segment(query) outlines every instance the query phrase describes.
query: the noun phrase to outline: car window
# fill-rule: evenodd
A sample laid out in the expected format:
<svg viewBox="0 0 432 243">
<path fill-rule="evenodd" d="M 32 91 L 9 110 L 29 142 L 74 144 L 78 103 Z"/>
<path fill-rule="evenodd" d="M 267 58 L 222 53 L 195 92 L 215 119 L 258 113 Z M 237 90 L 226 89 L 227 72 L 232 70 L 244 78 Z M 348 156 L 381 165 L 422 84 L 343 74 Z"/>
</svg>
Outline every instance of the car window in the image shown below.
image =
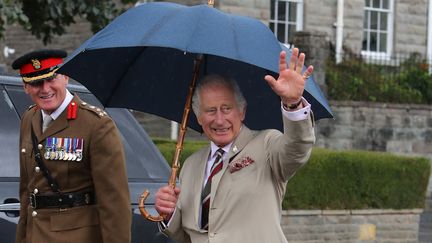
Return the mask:
<svg viewBox="0 0 432 243">
<path fill-rule="evenodd" d="M 10 98 L 10 99 L 18 113 L 19 117 L 26 111 L 29 107 L 33 103 L 30 97 L 26 94 L 25 93 L 22 86 L 16 86 L 8 85 L 4 87 L 6 88 L 5 89 Z"/>
<path fill-rule="evenodd" d="M 3 86 L 0 86 L 0 97 L 1 95 L 0 104 L 0 134 L 3 134 L 0 137 L 0 160 L 1 164 L 0 177 L 19 177 L 19 156 L 18 152 L 19 140 L 19 129 L 20 119 L 14 107 L 12 102 Z"/>
<path fill-rule="evenodd" d="M 133 161 L 133 163 L 127 163 L 127 171 L 129 180 L 140 179 L 144 179 L 147 181 L 166 181 L 169 176 L 169 167 L 165 160 L 146 132 L 141 127 L 141 126 L 134 117 L 127 109 L 111 108 L 107 108 L 107 111 L 114 120 L 121 134 L 126 156 L 126 161 Z"/>
</svg>

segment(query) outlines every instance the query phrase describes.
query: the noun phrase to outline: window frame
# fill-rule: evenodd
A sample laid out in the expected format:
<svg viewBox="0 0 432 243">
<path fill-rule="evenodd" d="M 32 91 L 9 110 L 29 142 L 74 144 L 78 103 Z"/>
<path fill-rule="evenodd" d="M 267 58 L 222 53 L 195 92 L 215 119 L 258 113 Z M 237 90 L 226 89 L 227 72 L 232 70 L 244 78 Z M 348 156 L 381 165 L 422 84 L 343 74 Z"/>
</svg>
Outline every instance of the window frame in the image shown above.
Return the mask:
<svg viewBox="0 0 432 243">
<path fill-rule="evenodd" d="M 274 2 L 274 9 L 270 9 L 271 13 L 270 14 L 269 25 L 273 24 L 273 29 L 271 28 L 275 35 L 278 39 L 278 25 L 280 24 L 284 24 L 285 28 L 284 33 L 284 40 L 278 40 L 283 43 L 290 44 L 288 41 L 289 39 L 289 31 L 288 27 L 291 25 L 295 25 L 296 29 L 296 31 L 300 31 L 303 30 L 303 22 L 304 4 L 304 0 L 271 0 L 269 1 Z M 278 18 L 279 6 L 279 2 L 285 2 L 286 4 L 286 12 L 285 20 L 279 20 Z M 289 11 L 287 11 L 288 10 L 291 3 L 297 3 L 296 6 L 296 17 L 295 22 L 289 21 Z M 274 18 L 273 19 L 271 18 L 272 14 L 273 11 L 274 13 Z"/>
<path fill-rule="evenodd" d="M 363 36 L 362 42 L 366 39 L 367 43 L 367 50 L 363 50 L 363 43 L 362 46 L 361 55 L 365 57 L 383 60 L 390 60 L 393 47 L 393 37 L 394 15 L 394 0 L 388 0 L 388 9 L 382 8 L 382 0 L 380 0 L 380 7 L 366 6 L 366 1 L 371 1 L 371 5 L 373 0 L 365 0 L 364 13 L 364 18 L 369 18 L 363 22 L 367 21 L 367 26 L 363 25 L 363 35 L 366 33 L 369 35 L 367 37 Z M 371 23 L 371 12 L 383 13 L 387 13 L 387 29 L 384 31 L 380 29 L 381 22 L 380 20 L 381 14 L 377 14 L 377 21 L 376 25 L 378 26 L 376 30 L 370 29 Z M 370 33 L 377 33 L 377 47 L 378 51 L 370 51 Z M 384 51 L 379 50 L 380 42 L 381 40 L 379 36 L 383 33 L 386 33 L 386 50 Z"/>
</svg>

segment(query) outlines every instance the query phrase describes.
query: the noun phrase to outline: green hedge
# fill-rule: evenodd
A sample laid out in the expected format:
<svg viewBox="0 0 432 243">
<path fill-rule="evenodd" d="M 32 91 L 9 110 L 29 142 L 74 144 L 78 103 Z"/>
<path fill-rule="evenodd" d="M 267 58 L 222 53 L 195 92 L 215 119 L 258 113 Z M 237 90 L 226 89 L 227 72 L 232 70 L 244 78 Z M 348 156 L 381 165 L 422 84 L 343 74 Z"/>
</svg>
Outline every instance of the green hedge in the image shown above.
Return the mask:
<svg viewBox="0 0 432 243">
<path fill-rule="evenodd" d="M 289 182 L 283 204 L 283 209 L 389 209 L 420 208 L 424 207 L 426 189 L 430 173 L 430 161 L 424 158 L 418 158 L 398 156 L 387 153 L 360 151 L 334 151 L 326 149 L 314 148 L 310 160 Z M 163 139 L 154 139 L 155 143 L 167 160 L 171 163 L 175 148 L 175 141 Z M 208 144 L 208 142 L 198 142 L 186 141 L 180 159 L 181 163 L 193 152 Z"/>
<path fill-rule="evenodd" d="M 171 166 L 175 151 L 175 148 L 177 141 L 170 140 L 161 138 L 152 138 L 153 141 L 159 149 L 162 154 L 167 161 L 169 162 L 170 166 Z M 186 158 L 194 152 L 207 145 L 208 145 L 208 141 L 191 141 L 185 140 L 184 142 L 182 151 L 180 155 L 180 163 L 184 162 Z"/>
<path fill-rule="evenodd" d="M 300 170 L 288 183 L 286 195 L 283 204 L 284 208 L 301 209 L 380 209 L 424 208 L 425 195 L 430 174 L 430 161 L 424 158 L 403 157 L 381 152 L 355 151 L 337 151 L 315 148 L 307 165 Z"/>
</svg>

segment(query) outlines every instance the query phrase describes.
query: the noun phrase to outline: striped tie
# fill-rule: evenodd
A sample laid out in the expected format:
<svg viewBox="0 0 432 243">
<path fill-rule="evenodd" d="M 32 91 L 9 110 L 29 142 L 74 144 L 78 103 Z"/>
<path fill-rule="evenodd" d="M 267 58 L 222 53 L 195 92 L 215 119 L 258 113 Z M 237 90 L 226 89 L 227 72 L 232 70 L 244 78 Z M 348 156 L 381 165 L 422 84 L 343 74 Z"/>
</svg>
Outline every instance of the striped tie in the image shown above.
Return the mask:
<svg viewBox="0 0 432 243">
<path fill-rule="evenodd" d="M 222 159 L 224 151 L 223 149 L 219 149 L 216 151 L 217 155 L 217 156 L 213 165 L 211 169 L 211 171 L 206 184 L 203 190 L 201 198 L 202 205 L 201 222 L 202 229 L 208 229 L 208 219 L 209 213 L 210 197 L 211 185 L 212 177 L 216 174 L 222 169 L 223 165 L 223 161 Z"/>
</svg>

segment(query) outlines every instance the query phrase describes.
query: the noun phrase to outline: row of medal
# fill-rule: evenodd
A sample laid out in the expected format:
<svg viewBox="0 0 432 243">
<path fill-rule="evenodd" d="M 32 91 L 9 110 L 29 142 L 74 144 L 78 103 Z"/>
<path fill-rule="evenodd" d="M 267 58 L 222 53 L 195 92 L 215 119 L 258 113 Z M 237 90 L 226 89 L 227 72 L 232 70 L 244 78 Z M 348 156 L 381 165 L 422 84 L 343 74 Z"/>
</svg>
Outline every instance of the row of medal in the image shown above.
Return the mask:
<svg viewBox="0 0 432 243">
<path fill-rule="evenodd" d="M 52 160 L 75 161 L 81 161 L 83 157 L 83 150 L 84 138 L 68 138 L 48 137 L 46 140 L 44 156 L 45 160 Z"/>
</svg>

